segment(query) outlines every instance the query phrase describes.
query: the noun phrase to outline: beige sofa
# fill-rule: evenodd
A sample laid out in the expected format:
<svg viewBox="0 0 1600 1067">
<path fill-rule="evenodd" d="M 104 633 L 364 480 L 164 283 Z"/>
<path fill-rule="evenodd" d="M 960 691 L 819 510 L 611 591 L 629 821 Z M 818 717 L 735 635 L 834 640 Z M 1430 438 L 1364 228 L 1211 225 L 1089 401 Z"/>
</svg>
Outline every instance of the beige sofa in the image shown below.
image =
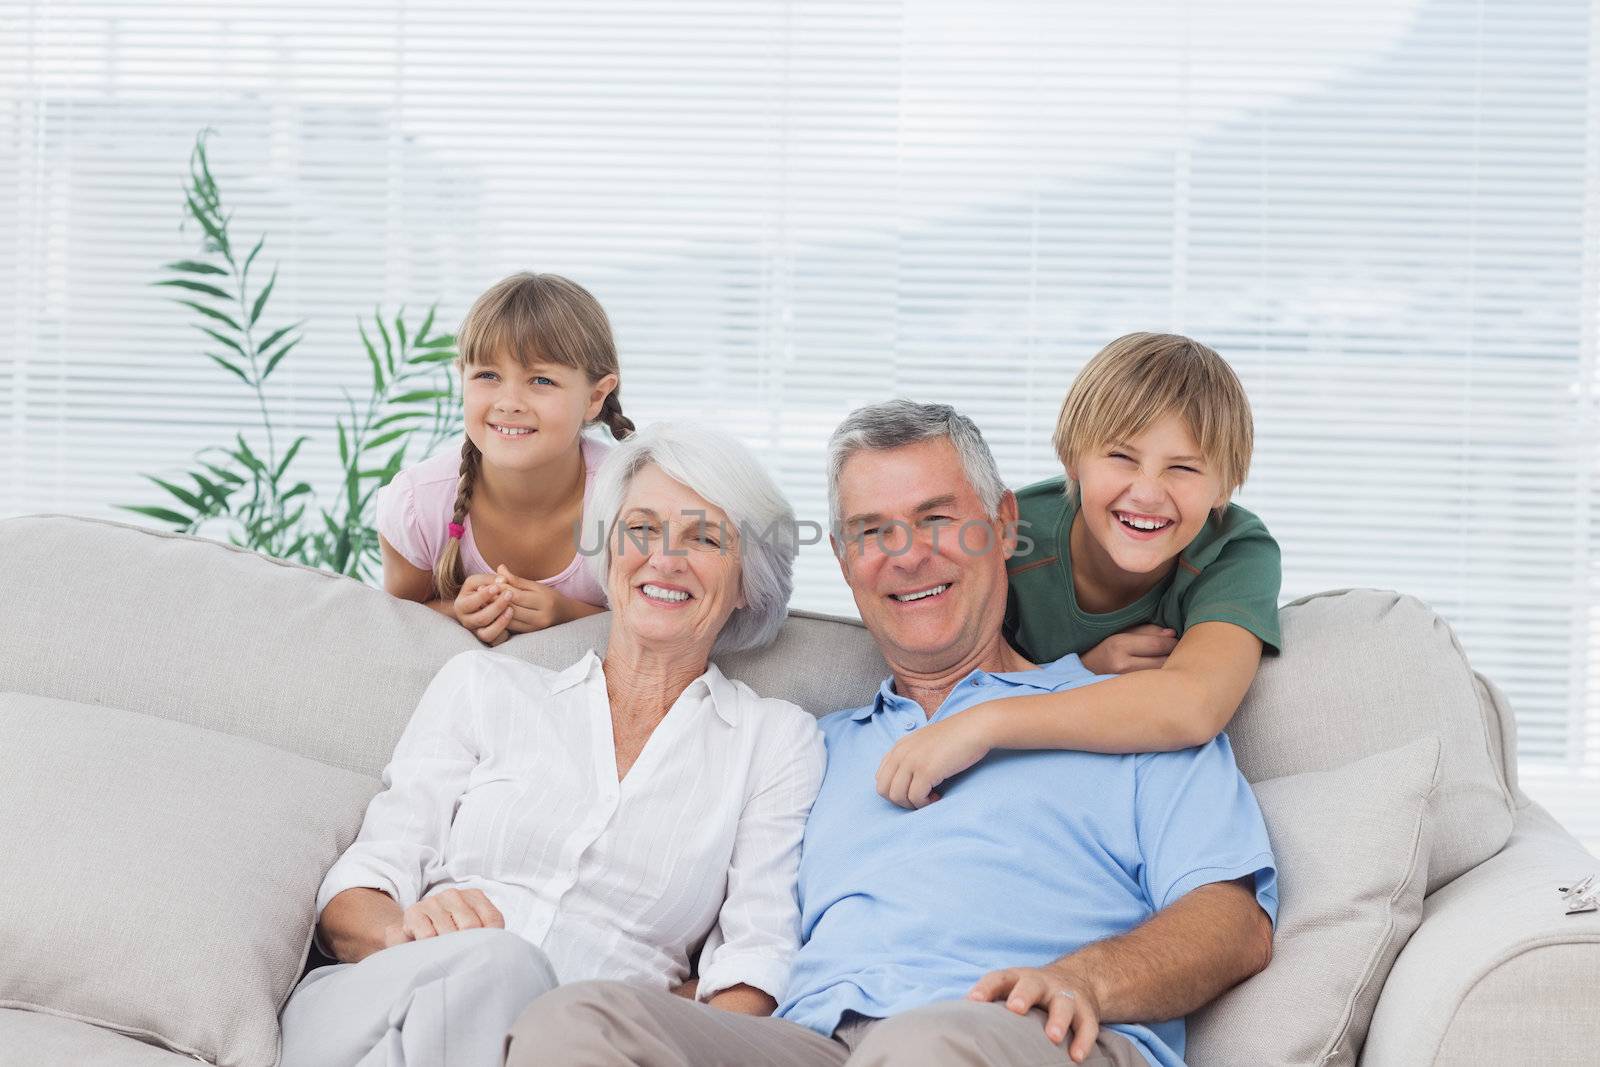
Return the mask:
<svg viewBox="0 0 1600 1067">
<path fill-rule="evenodd" d="M 309 940 L 314 882 L 353 835 L 382 768 L 420 693 L 445 659 L 478 646 L 471 636 L 430 611 L 353 582 L 208 541 L 74 517 L 27 517 L 0 521 L 0 856 L 0 1064 L 174 1065 L 188 1061 L 269 1066 L 277 1054 L 272 1016 L 298 974 Z M 1473 673 L 1448 627 L 1420 602 L 1396 593 L 1355 590 L 1308 597 L 1283 608 L 1284 655 L 1266 662 L 1230 734 L 1241 765 L 1259 791 L 1284 871 L 1279 955 L 1268 970 L 1192 1023 L 1189 1063 L 1360 1062 L 1378 1067 L 1478 1063 L 1593 1064 L 1600 1061 L 1600 915 L 1566 916 L 1556 888 L 1600 865 L 1516 786 L 1514 718 L 1495 686 Z M 728 658 L 722 667 L 764 695 L 787 698 L 818 714 L 868 700 L 886 671 L 868 635 L 856 623 L 795 612 L 772 648 Z M 560 668 L 605 639 L 603 616 L 509 642 L 496 652 Z"/>
</svg>

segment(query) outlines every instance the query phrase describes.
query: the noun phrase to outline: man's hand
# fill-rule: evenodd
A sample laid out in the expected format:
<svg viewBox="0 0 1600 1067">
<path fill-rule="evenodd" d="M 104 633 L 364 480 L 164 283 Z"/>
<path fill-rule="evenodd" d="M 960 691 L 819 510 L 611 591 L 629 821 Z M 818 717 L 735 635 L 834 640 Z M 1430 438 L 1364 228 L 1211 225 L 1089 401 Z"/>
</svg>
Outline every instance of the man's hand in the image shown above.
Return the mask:
<svg viewBox="0 0 1600 1067">
<path fill-rule="evenodd" d="M 876 792 L 898 806 L 919 809 L 939 798 L 933 790 L 945 781 L 979 762 L 992 748 L 986 715 L 979 714 L 986 705 L 979 705 L 916 731 L 896 744 L 881 762 L 876 778 Z"/>
<path fill-rule="evenodd" d="M 503 915 L 482 891 L 477 889 L 458 890 L 450 889 L 423 899 L 405 910 L 399 922 L 389 926 L 383 932 L 385 948 L 451 932 L 480 928 L 504 928 Z"/>
<path fill-rule="evenodd" d="M 1112 635 L 1079 657 L 1085 667 L 1099 675 L 1113 675 L 1163 667 L 1179 640 L 1174 630 L 1150 624 L 1142 624 Z"/>
<path fill-rule="evenodd" d="M 1099 1034 L 1100 1007 L 1090 983 L 1070 974 L 1055 965 L 1042 968 L 1015 968 L 991 972 L 979 980 L 968 994 L 969 999 L 986 1002 L 1003 1000 L 1009 1010 L 1024 1016 L 1036 1006 L 1048 1012 L 1044 1030 L 1051 1041 L 1059 1045 L 1071 1033 L 1072 1039 L 1067 1052 L 1074 1063 L 1081 1063 L 1093 1049 Z"/>
</svg>

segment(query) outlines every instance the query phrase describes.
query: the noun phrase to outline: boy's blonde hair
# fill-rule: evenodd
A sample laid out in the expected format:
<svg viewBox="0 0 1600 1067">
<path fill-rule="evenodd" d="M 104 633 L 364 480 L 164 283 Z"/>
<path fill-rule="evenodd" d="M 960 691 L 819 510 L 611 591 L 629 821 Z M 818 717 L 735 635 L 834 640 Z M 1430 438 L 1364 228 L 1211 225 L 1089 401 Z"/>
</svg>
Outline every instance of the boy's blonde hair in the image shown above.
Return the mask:
<svg viewBox="0 0 1600 1067">
<path fill-rule="evenodd" d="M 609 319 L 596 298 L 580 285 L 556 274 L 521 273 L 506 277 L 481 295 L 470 309 L 457 335 L 457 371 L 492 361 L 502 352 L 525 368 L 538 361 L 571 367 L 584 373 L 591 384 L 620 370 Z M 454 600 L 465 581 L 459 538 L 449 537 L 434 570 L 435 591 L 442 600 Z M 469 437 L 463 443 L 452 523 L 462 525 L 469 510 L 482 456 Z M 634 423 L 622 413 L 619 385 L 608 394 L 595 421 L 605 424 L 617 440 L 624 439 L 634 431 Z"/>
<path fill-rule="evenodd" d="M 1229 496 L 1246 481 L 1253 445 L 1253 420 L 1247 396 L 1232 368 L 1214 349 L 1181 335 L 1138 332 L 1115 339 L 1092 358 L 1075 379 L 1062 406 L 1052 443 L 1064 467 L 1075 466 L 1079 459 L 1113 442 L 1127 440 L 1170 413 L 1184 419 L 1206 462 L 1213 467 Z"/>
</svg>

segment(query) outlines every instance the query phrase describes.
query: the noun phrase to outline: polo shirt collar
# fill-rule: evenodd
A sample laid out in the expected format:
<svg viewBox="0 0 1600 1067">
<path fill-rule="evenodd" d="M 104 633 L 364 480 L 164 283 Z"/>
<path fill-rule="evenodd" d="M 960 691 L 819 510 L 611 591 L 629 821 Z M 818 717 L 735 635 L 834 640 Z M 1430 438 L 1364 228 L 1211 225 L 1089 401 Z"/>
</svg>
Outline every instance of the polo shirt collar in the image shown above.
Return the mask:
<svg viewBox="0 0 1600 1067">
<path fill-rule="evenodd" d="M 993 679 L 1005 684 L 1031 688 L 1051 693 L 1061 687 L 1063 680 L 1054 676 L 1048 665 L 1042 665 L 1038 668 L 1020 671 L 991 673 L 977 668 L 962 679 L 957 685 L 973 680 Z M 881 685 L 872 702 L 851 712 L 850 718 L 855 721 L 864 721 L 883 709 L 885 704 L 906 699 L 894 691 L 894 679 L 891 674 Z"/>
</svg>

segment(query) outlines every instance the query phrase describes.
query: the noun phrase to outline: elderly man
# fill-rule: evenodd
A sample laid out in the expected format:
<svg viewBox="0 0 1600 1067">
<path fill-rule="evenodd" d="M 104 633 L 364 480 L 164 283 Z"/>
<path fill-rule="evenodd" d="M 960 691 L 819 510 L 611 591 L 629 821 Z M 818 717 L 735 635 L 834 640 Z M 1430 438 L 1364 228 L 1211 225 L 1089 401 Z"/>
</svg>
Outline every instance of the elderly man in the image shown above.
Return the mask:
<svg viewBox="0 0 1600 1067">
<path fill-rule="evenodd" d="M 890 803 L 876 777 L 884 756 L 907 733 L 1004 697 L 1096 682 L 1074 655 L 1043 666 L 1026 662 L 1000 636 L 1017 510 L 976 427 L 949 407 L 897 401 L 857 410 L 829 442 L 834 549 L 861 614 L 893 671 L 872 703 L 822 720 L 830 762 L 804 837 L 799 887 L 803 942 L 776 1018 L 756 1018 L 718 1011 L 660 991 L 600 982 L 566 986 L 534 1002 L 514 1028 L 509 1065 L 680 1067 L 924 1067 L 928 1065 L 1181 1064 L 1183 1016 L 1267 965 L 1276 905 L 1275 872 L 1264 825 L 1224 737 L 1182 752 L 1122 756 L 1054 751 L 996 751 L 938 787 L 938 800 L 910 811 Z"/>
</svg>

